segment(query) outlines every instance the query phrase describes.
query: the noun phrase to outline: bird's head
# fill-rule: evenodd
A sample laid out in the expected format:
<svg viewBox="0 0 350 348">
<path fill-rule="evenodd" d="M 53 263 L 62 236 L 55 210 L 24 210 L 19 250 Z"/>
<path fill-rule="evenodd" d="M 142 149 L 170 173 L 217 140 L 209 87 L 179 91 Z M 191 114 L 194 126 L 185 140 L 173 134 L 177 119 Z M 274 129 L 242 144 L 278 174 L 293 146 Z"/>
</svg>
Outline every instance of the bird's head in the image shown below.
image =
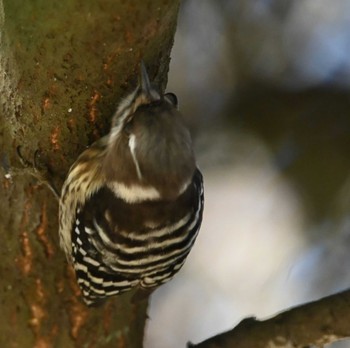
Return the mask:
<svg viewBox="0 0 350 348">
<path fill-rule="evenodd" d="M 154 188 L 164 199 L 176 197 L 183 192 L 192 179 L 196 167 L 190 134 L 178 109 L 177 97 L 171 93 L 163 94 L 151 84 L 145 67 L 141 62 L 140 83 L 136 90 L 129 95 L 119 106 L 113 118 L 109 140 L 108 151 L 104 165 L 107 180 L 121 183 L 129 187 L 133 186 L 145 188 Z"/>
</svg>

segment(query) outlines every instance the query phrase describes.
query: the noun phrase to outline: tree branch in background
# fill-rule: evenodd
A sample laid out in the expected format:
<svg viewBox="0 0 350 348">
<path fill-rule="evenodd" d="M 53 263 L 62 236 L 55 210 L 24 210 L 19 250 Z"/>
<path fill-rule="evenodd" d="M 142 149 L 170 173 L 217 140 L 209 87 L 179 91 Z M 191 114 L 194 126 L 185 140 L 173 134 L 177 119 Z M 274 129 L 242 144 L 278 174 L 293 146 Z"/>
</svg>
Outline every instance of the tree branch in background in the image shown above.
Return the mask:
<svg viewBox="0 0 350 348">
<path fill-rule="evenodd" d="M 271 348 L 304 348 L 312 346 L 321 347 L 326 344 L 332 343 L 350 336 L 350 290 L 296 307 L 286 311 L 268 320 L 261 321 L 250 318 L 245 319 L 230 331 L 223 333 L 197 344 L 189 344 L 188 347 L 195 348 Z"/>
</svg>

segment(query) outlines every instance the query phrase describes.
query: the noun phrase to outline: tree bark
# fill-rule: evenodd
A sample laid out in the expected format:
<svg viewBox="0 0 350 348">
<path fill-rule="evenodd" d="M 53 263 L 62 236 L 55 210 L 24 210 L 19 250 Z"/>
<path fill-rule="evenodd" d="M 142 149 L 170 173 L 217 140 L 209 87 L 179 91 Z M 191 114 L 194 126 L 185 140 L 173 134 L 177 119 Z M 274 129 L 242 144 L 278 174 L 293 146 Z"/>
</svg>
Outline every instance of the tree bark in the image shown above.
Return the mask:
<svg viewBox="0 0 350 348">
<path fill-rule="evenodd" d="M 55 183 L 59 188 L 70 166 L 85 147 L 108 131 L 109 121 L 119 99 L 136 86 L 140 60 L 143 59 L 153 80 L 164 89 L 176 23 L 179 1 L 167 0 L 142 1 L 104 0 L 95 1 L 65 0 L 54 2 L 43 0 L 24 1 L 0 0 L 0 174 L 0 233 L 1 237 L 0 254 L 1 259 L 0 270 L 0 347 L 141 347 L 146 316 L 147 303 L 132 304 L 127 294 L 110 300 L 102 307 L 89 309 L 81 301 L 74 274 L 58 244 L 57 203 L 51 192 L 28 175 L 14 175 L 18 172 L 25 174 L 16 152 L 18 145 L 25 159 L 32 160 L 36 150 L 40 151 L 40 159 L 56 177 Z"/>
</svg>

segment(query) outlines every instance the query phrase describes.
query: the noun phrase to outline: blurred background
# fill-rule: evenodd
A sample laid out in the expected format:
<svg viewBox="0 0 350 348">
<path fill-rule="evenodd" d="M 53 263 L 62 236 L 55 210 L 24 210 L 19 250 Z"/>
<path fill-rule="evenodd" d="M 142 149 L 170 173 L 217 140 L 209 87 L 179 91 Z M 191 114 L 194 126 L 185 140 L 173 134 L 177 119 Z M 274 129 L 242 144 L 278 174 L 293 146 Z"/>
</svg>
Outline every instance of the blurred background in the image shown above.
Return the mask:
<svg viewBox="0 0 350 348">
<path fill-rule="evenodd" d="M 199 166 L 204 174 L 206 199 L 203 225 L 195 246 L 183 269 L 173 280 L 156 291 L 152 297 L 145 343 L 147 348 L 184 348 L 188 340 L 196 343 L 222 331 L 230 329 L 245 317 L 253 315 L 262 319 L 293 306 L 325 296 L 350 287 L 350 5 L 349 0 L 188 0 L 183 2 L 171 62 L 168 89 L 178 95 L 181 109 L 192 129 Z M 350 347 L 350 340 L 331 347 Z"/>
</svg>

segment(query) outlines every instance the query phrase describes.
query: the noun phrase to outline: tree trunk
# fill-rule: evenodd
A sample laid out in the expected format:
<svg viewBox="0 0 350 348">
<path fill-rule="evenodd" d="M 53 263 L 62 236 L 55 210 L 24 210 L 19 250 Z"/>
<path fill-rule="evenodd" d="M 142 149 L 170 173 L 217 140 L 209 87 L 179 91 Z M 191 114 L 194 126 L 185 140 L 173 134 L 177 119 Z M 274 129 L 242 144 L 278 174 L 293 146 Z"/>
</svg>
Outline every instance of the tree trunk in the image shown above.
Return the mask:
<svg viewBox="0 0 350 348">
<path fill-rule="evenodd" d="M 1 238 L 0 255 L 1 259 L 0 270 L 0 347 L 141 347 L 146 316 L 147 303 L 131 304 L 128 294 L 108 300 L 102 307 L 89 309 L 81 301 L 74 274 L 58 244 L 57 201 L 47 188 L 39 184 L 22 169 L 16 150 L 20 145 L 22 156 L 31 161 L 36 150 L 40 151 L 40 159 L 56 177 L 55 184 L 59 188 L 70 166 L 87 145 L 107 133 L 111 116 L 119 99 L 136 86 L 140 59 L 144 60 L 151 77 L 164 89 L 176 23 L 179 1 L 167 0 L 141 1 L 105 0 L 95 1 L 65 0 L 54 2 L 43 0 L 22 1 L 0 0 L 0 173 L 0 232 Z"/>
</svg>

